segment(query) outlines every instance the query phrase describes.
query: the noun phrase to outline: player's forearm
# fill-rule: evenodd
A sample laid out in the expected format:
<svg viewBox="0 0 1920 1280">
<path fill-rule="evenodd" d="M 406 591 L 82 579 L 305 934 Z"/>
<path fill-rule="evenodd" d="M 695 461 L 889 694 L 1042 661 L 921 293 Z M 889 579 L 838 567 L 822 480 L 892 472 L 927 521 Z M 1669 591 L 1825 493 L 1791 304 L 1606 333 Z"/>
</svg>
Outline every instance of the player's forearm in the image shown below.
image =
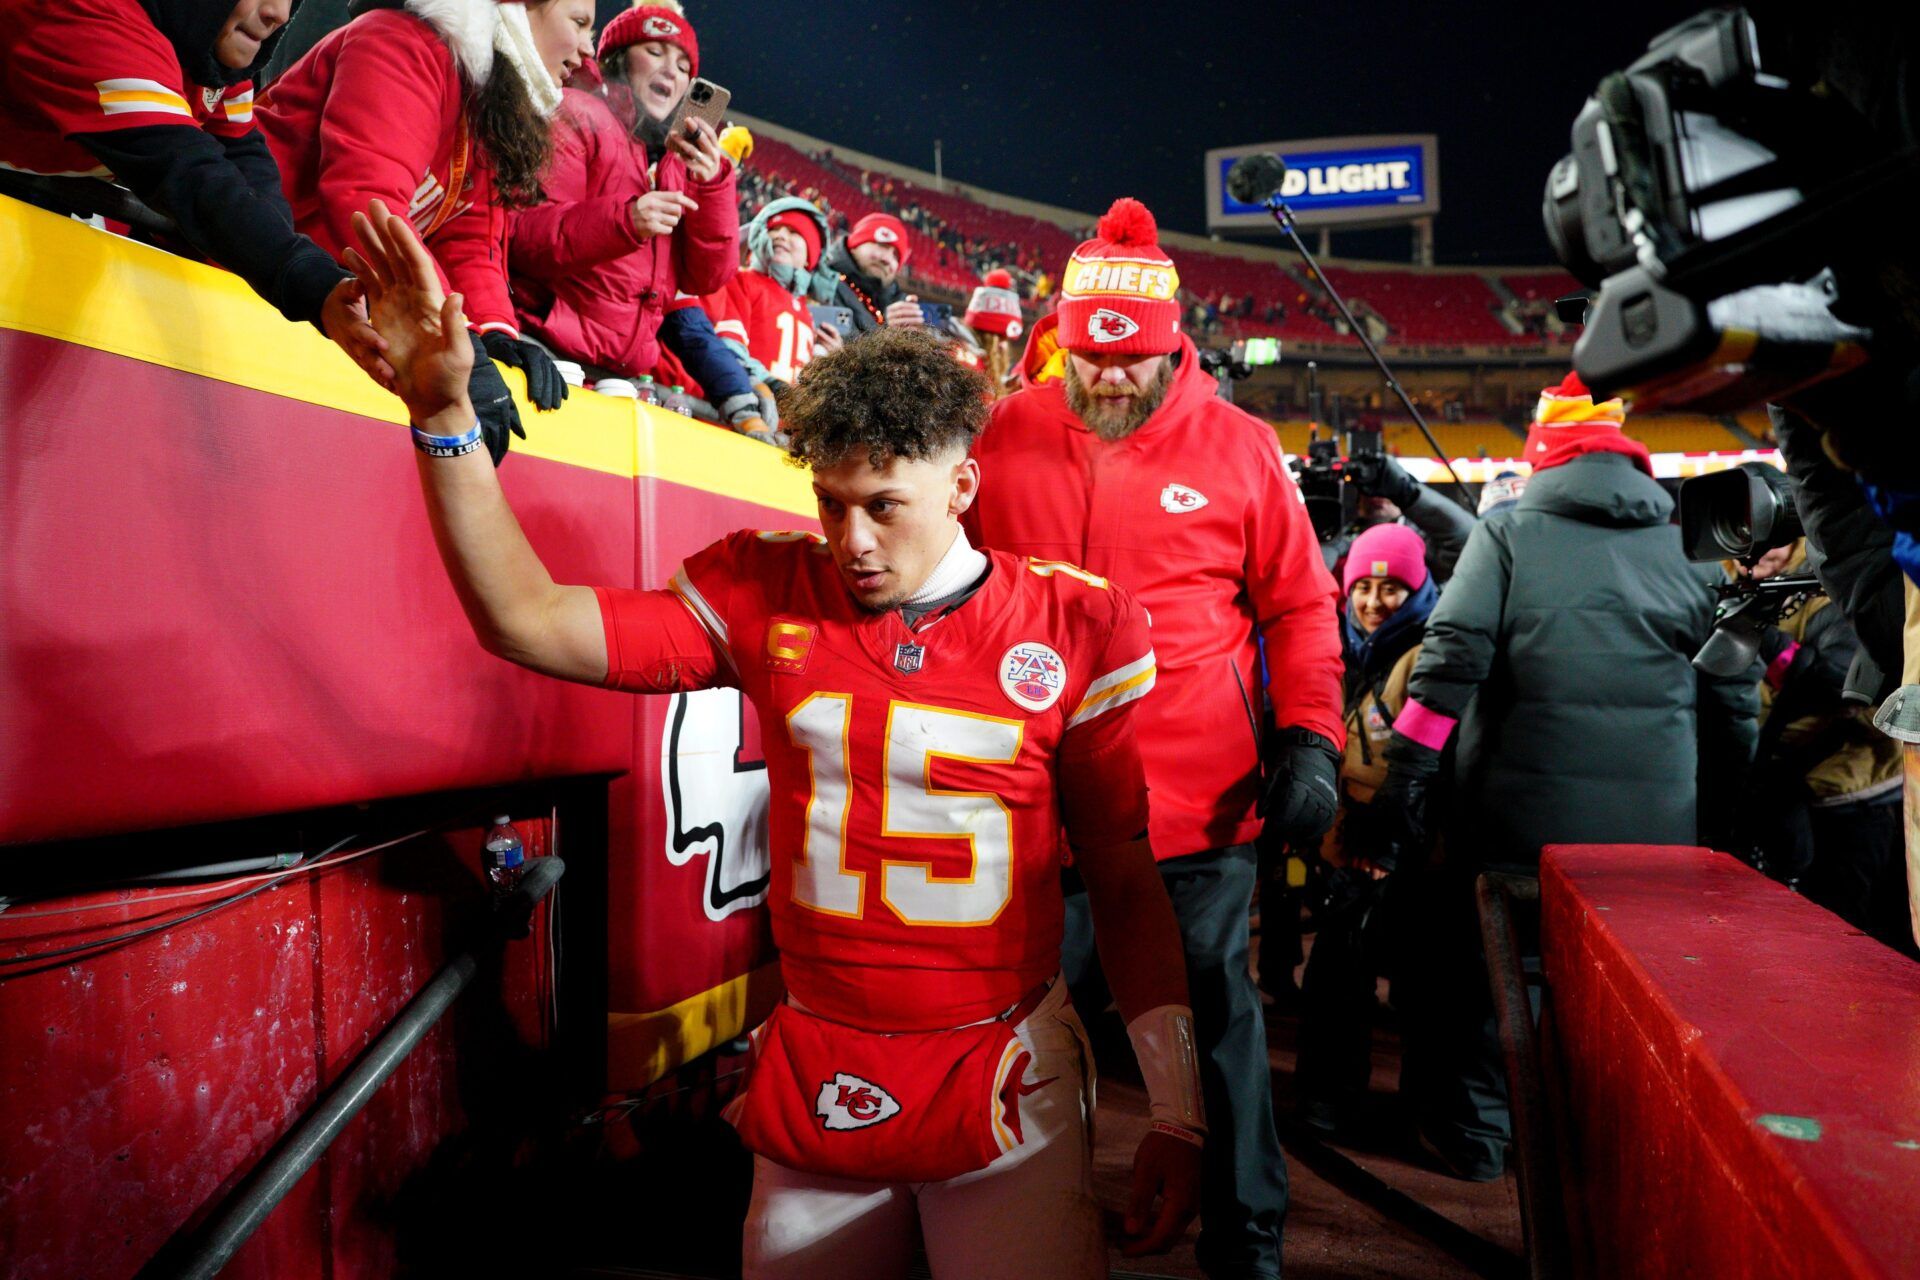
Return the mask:
<svg viewBox="0 0 1920 1280">
<path fill-rule="evenodd" d="M 1182 947 L 1173 908 L 1145 839 L 1078 859 L 1087 890 L 1101 964 L 1124 1020 L 1129 1022 L 1144 1012 L 1166 1005 L 1188 1005 L 1190 1001 Z"/>
<path fill-rule="evenodd" d="M 445 567 L 479 641 L 490 653 L 528 665 L 544 622 L 553 607 L 557 587 L 526 538 L 501 489 L 496 471 L 484 449 L 456 457 L 436 457 L 421 452 L 416 459 L 431 525 Z M 470 429 L 476 418 L 464 395 L 457 404 L 414 426 L 428 434 L 456 436 Z"/>
</svg>

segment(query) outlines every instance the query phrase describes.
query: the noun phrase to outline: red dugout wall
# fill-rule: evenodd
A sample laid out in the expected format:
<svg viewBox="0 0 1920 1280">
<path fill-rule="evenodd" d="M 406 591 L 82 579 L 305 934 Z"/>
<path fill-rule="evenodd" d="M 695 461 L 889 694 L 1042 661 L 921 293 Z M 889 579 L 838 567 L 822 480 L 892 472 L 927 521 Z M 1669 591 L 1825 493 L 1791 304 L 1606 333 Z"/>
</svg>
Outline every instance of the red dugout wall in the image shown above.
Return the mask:
<svg viewBox="0 0 1920 1280">
<path fill-rule="evenodd" d="M 473 641 L 432 547 L 398 408 L 311 328 L 286 324 L 232 276 L 0 199 L 0 858 L 32 858 L 50 842 L 136 832 L 167 848 L 167 828 L 431 795 L 606 777 L 609 1085 L 634 1088 L 737 1032 L 773 994 L 764 916 L 752 889 L 765 852 L 750 741 L 731 694 L 647 700 L 537 678 L 485 655 Z M 427 836 L 349 868 L 289 884 L 96 961 L 1 982 L 0 1274 L 128 1274 L 251 1165 L 440 964 L 454 914 L 438 890 L 477 892 L 476 830 Z M 560 580 L 659 586 L 680 558 L 729 528 L 811 524 L 805 477 L 763 446 L 627 403 L 579 393 L 559 414 L 533 416 L 501 479 L 534 545 Z M 356 1207 L 396 1186 L 465 1120 L 457 1089 L 474 1045 L 443 1024 L 235 1262 L 232 1274 L 296 1274 L 328 1248 L 335 1275 L 383 1272 L 390 1242 Z M 110 909 L 50 920 L 0 912 L 0 955 L 32 954 L 150 914 L 125 892 Z M 505 1002 L 512 1028 L 487 1033 L 538 1048 L 545 971 L 538 946 L 524 948 L 484 1001 Z M 534 846 L 565 838 L 539 810 L 517 814 Z"/>
</svg>

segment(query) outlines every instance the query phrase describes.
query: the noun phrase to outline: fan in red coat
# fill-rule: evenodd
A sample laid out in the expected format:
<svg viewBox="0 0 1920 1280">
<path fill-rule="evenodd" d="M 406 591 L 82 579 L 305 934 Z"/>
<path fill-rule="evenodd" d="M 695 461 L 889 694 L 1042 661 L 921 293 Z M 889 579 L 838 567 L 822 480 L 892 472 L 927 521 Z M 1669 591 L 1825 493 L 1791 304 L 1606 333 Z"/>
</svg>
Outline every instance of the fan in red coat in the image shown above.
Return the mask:
<svg viewBox="0 0 1920 1280">
<path fill-rule="evenodd" d="M 352 0 L 353 21 L 327 35 L 283 74 L 257 105 L 261 127 L 280 167 L 296 226 L 337 256 L 351 244 L 350 218 L 375 199 L 408 217 L 431 251 L 444 288 L 461 293 L 471 331 L 489 356 L 527 371 L 530 397 L 542 408 L 558 407 L 566 386 L 543 351 L 520 341 L 507 276 L 508 207 L 537 199 L 539 174 L 549 152 L 545 119 L 560 102 L 559 83 L 587 51 L 578 40 L 544 49 L 536 41 L 528 4 L 489 0 Z M 490 360 L 476 361 L 473 395 L 496 459 L 504 454 L 508 429 L 521 433 L 517 411 Z M 543 0 L 536 8 L 544 14 L 586 0 Z M 514 128 L 494 130 L 493 120 L 515 116 Z"/>
<path fill-rule="evenodd" d="M 997 403 L 976 453 L 982 472 L 981 500 L 969 512 L 969 528 L 984 546 L 1079 564 L 1133 590 L 1152 617 L 1160 672 L 1156 692 L 1141 709 L 1141 745 L 1153 802 L 1151 841 L 1179 911 L 1194 983 L 1202 1056 L 1218 1063 L 1207 1105 L 1215 1121 L 1207 1159 L 1213 1163 L 1198 1252 L 1204 1270 L 1278 1275 L 1280 1226 L 1286 1202 L 1284 1164 L 1274 1128 L 1260 1002 L 1249 975 L 1247 921 L 1263 814 L 1297 841 L 1316 840 L 1334 816 L 1336 769 L 1344 739 L 1338 594 L 1272 428 L 1224 401 L 1181 328 L 1177 267 L 1159 246 L 1152 214 L 1136 200 L 1120 200 L 1069 258 L 1053 338 L 1065 352 L 1063 379 L 1036 382 Z M 1066 971 L 1080 1004 L 1097 1008 L 1099 976 L 1085 930 L 1074 927 L 1084 901 L 1070 897 Z M 1263 770 L 1259 709 L 1263 648 L 1266 700 L 1280 732 Z"/>
<path fill-rule="evenodd" d="M 597 60 L 608 78 L 608 98 L 568 87 L 553 125 L 554 155 L 542 178 L 543 202 L 514 213 L 510 248 L 515 297 L 525 327 L 571 359 L 629 378 L 653 371 L 662 351 L 658 330 L 676 294 L 705 294 L 721 288 L 736 270 L 739 231 L 734 167 L 705 121 L 689 121 L 689 133 L 670 140 L 658 137 L 661 118 L 648 109 L 656 81 L 677 104 L 696 68 L 692 27 L 674 6 L 653 5 L 625 11 L 611 23 L 598 41 Z M 679 43 L 647 38 L 647 22 L 674 24 Z M 659 46 L 668 56 L 657 59 L 635 45 Z"/>
<path fill-rule="evenodd" d="M 736 686 L 759 712 L 770 794 L 771 913 L 791 996 L 756 1034 L 752 1069 L 732 1118 L 756 1160 L 742 1253 L 746 1275 L 904 1277 L 919 1239 L 938 1275 L 1004 1274 L 1007 1243 L 1017 1239 L 1024 1274 L 1080 1278 L 1108 1273 L 1091 1182 L 1085 1055 L 1056 970 L 1061 922 L 1058 873 L 1063 833 L 1094 897 L 1102 936 L 1114 937 L 1114 987 L 1141 1065 L 1155 1121 L 1137 1149 L 1126 1227 L 1130 1251 L 1165 1246 L 1178 1236 L 1197 1193 L 1205 1128 L 1175 924 L 1140 827 L 1148 819 L 1132 719 L 1153 690 L 1154 660 L 1141 607 L 1117 585 L 1072 566 L 976 551 L 958 525 L 979 480 L 968 449 L 986 415 L 982 384 L 923 334 L 887 329 L 810 364 L 788 398 L 793 456 L 810 467 L 823 533 L 736 533 L 688 559 L 665 592 L 555 585 L 521 531 L 491 469 L 468 453 L 465 347 L 444 333 L 455 317 L 402 218 L 361 225 L 372 317 L 387 341 L 423 459 L 417 471 L 444 561 L 484 647 L 548 675 L 651 693 Z"/>
</svg>

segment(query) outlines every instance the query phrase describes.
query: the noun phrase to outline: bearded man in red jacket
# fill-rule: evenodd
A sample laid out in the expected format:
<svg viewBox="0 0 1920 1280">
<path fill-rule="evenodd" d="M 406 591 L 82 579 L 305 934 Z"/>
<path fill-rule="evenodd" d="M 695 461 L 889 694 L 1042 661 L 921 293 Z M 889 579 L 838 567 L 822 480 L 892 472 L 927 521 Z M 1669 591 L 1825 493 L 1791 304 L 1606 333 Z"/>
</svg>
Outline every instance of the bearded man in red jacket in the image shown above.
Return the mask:
<svg viewBox="0 0 1920 1280">
<path fill-rule="evenodd" d="M 1210 1277 L 1278 1277 L 1287 1176 L 1274 1125 L 1264 1023 L 1248 960 L 1248 917 L 1256 870 L 1253 843 L 1265 820 L 1295 842 L 1318 839 L 1334 814 L 1336 768 L 1344 741 L 1338 595 L 1272 428 L 1221 399 L 1181 328 L 1177 270 L 1158 244 L 1153 215 L 1137 201 L 1122 199 L 1071 257 L 1063 276 L 1056 340 L 1066 353 L 1064 379 L 1037 383 L 998 402 L 975 452 L 981 471 L 980 498 L 967 516 L 981 545 L 1074 564 L 1130 589 L 1149 610 L 1159 666 L 1158 685 L 1140 706 L 1140 745 L 1152 799 L 1149 840 L 1179 918 L 1191 986 L 1209 1131 L 1197 1258 Z M 1108 1004 L 1092 948 L 1085 894 L 1072 894 L 1063 960 L 1076 1005 L 1091 1015 Z M 1262 744 L 1257 726 L 1263 651 L 1266 696 L 1279 739 Z"/>
</svg>

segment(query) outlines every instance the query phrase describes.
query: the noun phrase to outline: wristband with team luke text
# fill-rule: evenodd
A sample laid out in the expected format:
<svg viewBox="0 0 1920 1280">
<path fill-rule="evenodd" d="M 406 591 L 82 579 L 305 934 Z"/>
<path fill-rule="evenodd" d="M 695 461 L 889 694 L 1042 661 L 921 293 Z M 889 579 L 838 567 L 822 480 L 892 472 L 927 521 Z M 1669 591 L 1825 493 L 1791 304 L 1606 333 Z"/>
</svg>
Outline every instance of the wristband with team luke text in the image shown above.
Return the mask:
<svg viewBox="0 0 1920 1280">
<path fill-rule="evenodd" d="M 475 426 L 463 434 L 446 436 L 430 434 L 416 427 L 412 428 L 413 441 L 417 449 L 424 453 L 437 457 L 456 457 L 470 453 L 482 446 L 482 428 L 476 420 Z"/>
</svg>

